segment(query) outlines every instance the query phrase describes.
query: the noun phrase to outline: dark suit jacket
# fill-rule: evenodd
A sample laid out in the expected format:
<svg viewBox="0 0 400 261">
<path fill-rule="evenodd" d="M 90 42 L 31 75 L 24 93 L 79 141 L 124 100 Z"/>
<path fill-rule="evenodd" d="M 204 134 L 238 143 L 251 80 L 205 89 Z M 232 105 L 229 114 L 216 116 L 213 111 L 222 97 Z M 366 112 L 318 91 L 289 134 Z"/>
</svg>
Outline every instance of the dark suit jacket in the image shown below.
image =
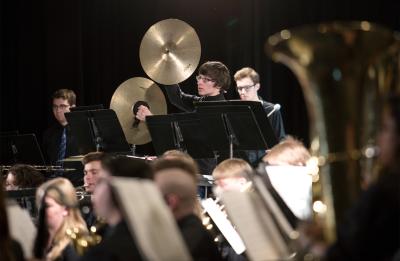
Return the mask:
<svg viewBox="0 0 400 261">
<path fill-rule="evenodd" d="M 108 260 L 117 261 L 140 261 L 145 259 L 141 257 L 138 249 L 136 244 L 125 222 L 121 222 L 114 227 L 109 227 L 101 243 L 91 249 L 79 260 L 82 261 L 104 261 Z"/>
<path fill-rule="evenodd" d="M 213 240 L 211 236 L 202 224 L 198 217 L 192 214 L 178 220 L 178 225 L 183 237 L 186 244 L 191 254 L 194 261 L 207 261 L 222 260 L 220 253 L 219 253 L 216 245 Z"/>
<path fill-rule="evenodd" d="M 279 109 L 278 111 L 273 112 L 269 118 L 272 128 L 274 131 L 276 135 L 278 141 L 283 140 L 281 139 L 285 138 L 285 132 L 282 117 Z M 273 110 L 274 104 L 261 100 L 263 108 L 267 114 L 271 112 Z"/>
</svg>

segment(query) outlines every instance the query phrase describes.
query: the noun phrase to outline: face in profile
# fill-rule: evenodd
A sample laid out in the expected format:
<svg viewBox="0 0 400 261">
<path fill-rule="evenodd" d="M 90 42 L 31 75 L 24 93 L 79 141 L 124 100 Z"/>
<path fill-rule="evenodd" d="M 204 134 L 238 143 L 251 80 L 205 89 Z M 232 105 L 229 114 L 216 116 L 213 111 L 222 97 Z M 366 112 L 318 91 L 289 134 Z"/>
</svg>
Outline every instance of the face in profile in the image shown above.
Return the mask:
<svg viewBox="0 0 400 261">
<path fill-rule="evenodd" d="M 219 94 L 220 92 L 220 88 L 217 87 L 216 84 L 215 80 L 205 75 L 199 75 L 195 78 L 197 79 L 198 90 L 198 94 L 201 96 L 215 96 Z"/>
<path fill-rule="evenodd" d="M 5 183 L 5 189 L 8 190 L 15 190 L 19 189 L 19 186 L 16 185 L 16 180 L 14 175 L 13 175 L 10 171 L 7 175 Z"/>
<path fill-rule="evenodd" d="M 56 231 L 60 228 L 63 223 L 65 218 L 68 214 L 68 211 L 66 207 L 56 202 L 53 198 L 46 196 L 44 201 L 46 209 L 45 214 L 46 212 L 46 223 L 49 229 L 49 230 Z"/>
<path fill-rule="evenodd" d="M 112 198 L 111 189 L 107 178 L 101 177 L 98 181 L 96 186 L 92 197 L 92 202 L 94 210 L 97 216 L 103 218 L 107 221 L 109 215 L 111 211 L 114 207 L 114 204 Z"/>
</svg>

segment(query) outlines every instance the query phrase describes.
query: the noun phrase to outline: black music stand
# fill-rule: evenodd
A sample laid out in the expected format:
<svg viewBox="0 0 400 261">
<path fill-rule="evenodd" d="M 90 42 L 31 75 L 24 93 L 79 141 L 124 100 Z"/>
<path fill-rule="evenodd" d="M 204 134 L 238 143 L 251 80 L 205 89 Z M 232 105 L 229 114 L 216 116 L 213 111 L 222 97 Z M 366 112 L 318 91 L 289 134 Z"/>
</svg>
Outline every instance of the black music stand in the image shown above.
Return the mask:
<svg viewBox="0 0 400 261">
<path fill-rule="evenodd" d="M 146 117 L 146 121 L 157 155 L 162 155 L 165 151 L 173 149 L 184 151 L 186 152 L 194 158 L 213 158 L 214 155 L 211 149 L 208 145 L 208 141 L 206 136 L 204 136 L 197 113 L 176 113 L 178 114 L 161 115 L 157 115 Z"/>
<path fill-rule="evenodd" d="M 115 112 L 110 109 L 104 109 L 102 110 L 76 111 L 74 112 L 65 113 L 65 116 L 71 129 L 71 134 L 77 140 L 79 154 L 86 154 L 95 151 L 100 151 L 118 153 L 130 153 L 130 147 L 126 139 L 119 121 Z"/>
<path fill-rule="evenodd" d="M 27 164 L 32 165 L 44 165 L 45 163 L 44 158 L 36 138 L 35 134 L 23 134 L 21 135 L 16 135 L 0 136 L 0 165 L 13 165 L 19 163 Z"/>
<path fill-rule="evenodd" d="M 257 150 L 265 150 L 274 146 L 278 141 L 269 121 L 267 115 L 260 102 L 238 101 L 219 101 L 217 102 L 202 102 L 196 103 L 197 112 L 203 130 L 203 134 L 207 136 L 213 151 L 225 151 L 229 150 L 229 157 L 232 158 L 234 150 L 246 151 Z"/>
</svg>

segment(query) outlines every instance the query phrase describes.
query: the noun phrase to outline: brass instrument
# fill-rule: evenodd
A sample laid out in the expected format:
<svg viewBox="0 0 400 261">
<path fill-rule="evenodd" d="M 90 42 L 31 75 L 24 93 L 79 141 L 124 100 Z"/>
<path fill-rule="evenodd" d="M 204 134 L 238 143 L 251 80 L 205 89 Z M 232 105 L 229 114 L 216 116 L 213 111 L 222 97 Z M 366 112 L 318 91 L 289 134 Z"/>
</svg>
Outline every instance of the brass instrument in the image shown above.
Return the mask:
<svg viewBox="0 0 400 261">
<path fill-rule="evenodd" d="M 398 61 L 400 46 L 400 36 L 385 28 L 365 21 L 360 22 L 340 22 L 303 27 L 292 30 L 283 30 L 269 38 L 265 46 L 266 51 L 274 61 L 283 63 L 291 69 L 297 77 L 302 87 L 307 106 L 310 121 L 311 151 L 320 167 L 318 176 L 314 177 L 317 182 L 313 189 L 317 198 L 314 210 L 318 210 L 324 224 L 326 238 L 332 242 L 335 238 L 336 223 L 342 218 L 343 211 L 359 196 L 361 174 L 370 171 L 373 165 L 371 150 L 373 151 L 381 107 L 381 99 L 389 90 L 398 89 Z"/>
<path fill-rule="evenodd" d="M 73 244 L 75 250 L 78 255 L 81 256 L 91 247 L 95 246 L 101 242 L 102 238 L 97 232 L 98 231 L 98 227 L 96 226 L 92 226 L 89 232 L 83 232 L 76 228 L 70 228 L 66 230 L 66 234 L 70 237 Z"/>
</svg>

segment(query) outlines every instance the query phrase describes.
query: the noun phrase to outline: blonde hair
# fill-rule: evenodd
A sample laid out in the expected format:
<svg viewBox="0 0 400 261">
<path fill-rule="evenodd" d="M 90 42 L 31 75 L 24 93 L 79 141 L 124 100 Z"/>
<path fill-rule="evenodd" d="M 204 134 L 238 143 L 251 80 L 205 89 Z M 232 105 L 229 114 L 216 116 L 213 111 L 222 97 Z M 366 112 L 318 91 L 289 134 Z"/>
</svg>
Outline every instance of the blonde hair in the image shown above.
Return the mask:
<svg viewBox="0 0 400 261">
<path fill-rule="evenodd" d="M 307 162 L 311 156 L 309 152 L 305 147 L 302 142 L 296 139 L 291 136 L 288 136 L 278 144 L 273 147 L 263 159 L 263 161 L 268 163 L 272 165 L 285 165 L 302 166 L 306 166 Z"/>
<path fill-rule="evenodd" d="M 59 257 L 66 246 L 71 242 L 71 238 L 66 234 L 67 229 L 76 228 L 80 231 L 87 233 L 87 228 L 85 222 L 82 217 L 79 210 L 78 206 L 78 202 L 75 189 L 69 180 L 62 178 L 55 178 L 44 183 L 39 187 L 37 191 L 36 196 L 37 205 L 39 206 L 43 200 L 43 196 L 49 197 L 56 201 L 59 204 L 66 207 L 68 210 L 68 214 L 65 218 L 61 226 L 57 231 L 52 241 L 53 248 L 46 254 L 46 260 L 54 260 Z"/>
<path fill-rule="evenodd" d="M 258 73 L 253 69 L 249 67 L 244 67 L 235 73 L 234 76 L 235 81 L 241 80 L 242 79 L 248 77 L 251 79 L 254 84 L 256 84 L 260 83 L 260 78 Z"/>
<path fill-rule="evenodd" d="M 248 163 L 242 159 L 236 158 L 231 158 L 233 159 L 228 159 L 223 161 L 217 165 L 212 174 L 213 178 L 216 180 L 224 178 L 227 178 L 242 177 L 247 179 L 245 180 L 249 180 L 249 174 L 253 172 L 252 168 L 249 163 Z"/>
</svg>

